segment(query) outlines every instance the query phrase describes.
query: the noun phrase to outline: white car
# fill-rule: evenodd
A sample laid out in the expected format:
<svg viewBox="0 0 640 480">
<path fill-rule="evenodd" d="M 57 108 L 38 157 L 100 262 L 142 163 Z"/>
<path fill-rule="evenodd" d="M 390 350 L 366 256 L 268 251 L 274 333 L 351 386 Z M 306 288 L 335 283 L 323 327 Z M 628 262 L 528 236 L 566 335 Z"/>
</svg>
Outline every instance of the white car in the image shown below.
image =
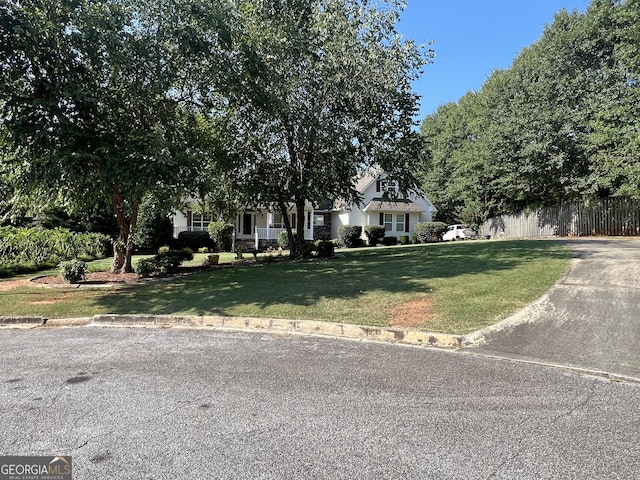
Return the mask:
<svg viewBox="0 0 640 480">
<path fill-rule="evenodd" d="M 442 240 L 445 241 L 454 241 L 460 239 L 468 239 L 473 238 L 474 240 L 477 236 L 476 232 L 468 227 L 467 225 L 461 224 L 455 224 L 449 226 L 444 234 L 443 233 Z"/>
</svg>

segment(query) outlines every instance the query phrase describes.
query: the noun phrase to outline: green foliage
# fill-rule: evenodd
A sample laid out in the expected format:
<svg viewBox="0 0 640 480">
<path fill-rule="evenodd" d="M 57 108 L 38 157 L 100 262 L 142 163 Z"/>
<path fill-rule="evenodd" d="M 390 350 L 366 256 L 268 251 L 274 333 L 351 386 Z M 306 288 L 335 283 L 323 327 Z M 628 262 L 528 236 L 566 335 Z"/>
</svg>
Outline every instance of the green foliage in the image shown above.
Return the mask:
<svg viewBox="0 0 640 480">
<path fill-rule="evenodd" d="M 283 250 L 289 249 L 289 239 L 288 234 L 286 230 L 283 230 L 279 233 L 278 238 L 278 244 Z M 293 235 L 296 236 L 296 230 L 292 230 Z"/>
<path fill-rule="evenodd" d="M 70 260 L 59 263 L 60 272 L 60 276 L 68 283 L 77 283 L 84 278 L 85 274 L 87 270 L 87 264 L 81 260 L 75 259 Z"/>
<path fill-rule="evenodd" d="M 407 235 L 401 235 L 400 238 L 400 242 L 402 245 L 406 245 L 410 244 L 409 236 Z"/>
<path fill-rule="evenodd" d="M 212 90 L 203 77 L 202 57 L 218 55 L 224 35 L 217 28 L 226 6 L 217 2 L 181 1 L 166 2 L 98 0 L 88 2 L 68 1 L 45 2 L 28 0 L 19 2 L 0 2 L 0 116 L 8 133 L 6 141 L 9 150 L 19 152 L 0 165 L 10 172 L 13 190 L 42 203 L 57 201 L 81 207 L 94 205 L 101 200 L 108 201 L 119 226 L 119 238 L 115 246 L 114 271 L 130 271 L 138 211 L 143 198 L 150 193 L 174 199 L 195 192 L 205 163 L 209 172 L 219 155 L 219 143 L 205 113 L 213 110 L 210 105 L 197 109 L 197 87 L 206 83 L 206 91 Z M 212 67 L 222 67 L 221 62 L 212 61 L 206 71 L 214 78 Z"/>
<path fill-rule="evenodd" d="M 312 242 L 306 241 L 302 246 L 301 251 L 300 249 L 301 257 L 301 258 L 306 259 L 311 258 L 314 254 L 316 250 L 316 245 Z"/>
<path fill-rule="evenodd" d="M 598 1 L 592 1 L 585 13 L 560 11 L 539 40 L 521 52 L 508 70 L 495 71 L 478 92 L 468 93 L 457 102 L 442 106 L 423 121 L 421 133 L 430 145 L 425 152 L 423 189 L 438 209 L 438 219 L 452 223 L 463 222 L 474 226 L 499 213 L 552 205 L 578 197 L 617 195 L 640 197 L 638 153 L 640 149 L 640 60 L 640 9 L 637 1 Z"/>
<path fill-rule="evenodd" d="M 362 231 L 362 227 L 358 225 L 340 225 L 338 228 L 338 238 L 340 242 L 344 245 L 349 248 L 362 246 L 363 242 L 361 237 Z"/>
<path fill-rule="evenodd" d="M 208 227 L 208 234 L 215 244 L 215 248 L 219 251 L 231 251 L 232 245 L 232 237 L 235 226 L 231 223 L 220 221 L 211 222 Z"/>
<path fill-rule="evenodd" d="M 423 243 L 439 241 L 443 233 L 445 233 L 447 229 L 447 224 L 440 222 L 420 222 L 415 224 L 414 229 L 414 233 L 417 242 Z"/>
<path fill-rule="evenodd" d="M 173 238 L 173 226 L 169 216 L 169 209 L 163 206 L 151 197 L 145 197 L 139 209 L 138 218 L 134 240 L 135 245 L 141 250 L 149 252 L 157 251 L 159 247 L 168 244 Z"/>
<path fill-rule="evenodd" d="M 374 246 L 381 242 L 385 235 L 385 227 L 382 225 L 366 225 L 364 229 L 368 242 L 369 246 Z"/>
<path fill-rule="evenodd" d="M 382 244 L 386 246 L 392 246 L 397 245 L 398 241 L 398 238 L 395 236 L 385 236 L 382 240 Z"/>
<path fill-rule="evenodd" d="M 411 82 L 420 76 L 422 66 L 430 60 L 431 54 L 410 41 L 403 41 L 396 30 L 396 22 L 403 8 L 402 2 L 346 2 L 331 0 L 286 0 L 275 2 L 257 2 L 253 0 L 238 0 L 240 26 L 232 32 L 233 43 L 241 46 L 235 58 L 238 63 L 228 72 L 229 104 L 233 110 L 225 127 L 225 137 L 233 142 L 230 148 L 243 165 L 237 178 L 238 188 L 246 193 L 248 201 L 266 205 L 287 214 L 285 203 L 293 203 L 296 209 L 295 244 L 289 246 L 294 257 L 304 242 L 305 204 L 324 198 L 340 198 L 346 201 L 358 200 L 354 179 L 364 166 L 380 166 L 400 181 L 402 191 L 416 188 L 415 161 L 419 154 L 422 139 L 411 131 L 419 97 L 411 90 Z"/>
<path fill-rule="evenodd" d="M 193 260 L 194 256 L 192 250 L 187 248 L 179 250 L 171 250 L 160 253 L 151 258 L 144 258 L 138 261 L 135 267 L 135 272 L 141 277 L 148 277 L 157 274 L 174 274 L 179 271 L 179 267 L 183 262 Z"/>
<path fill-rule="evenodd" d="M 65 229 L 46 230 L 33 228 L 0 227 L 0 264 L 9 273 L 55 266 L 61 262 L 75 258 L 95 259 L 104 257 L 111 243 L 111 239 L 105 235 L 90 233 L 75 233 Z"/>
<path fill-rule="evenodd" d="M 322 258 L 327 258 L 335 256 L 335 242 L 328 240 L 321 240 L 316 243 L 316 253 L 317 257 Z"/>
<path fill-rule="evenodd" d="M 178 245 L 182 248 L 187 248 L 197 252 L 199 248 L 205 247 L 209 249 L 215 249 L 216 245 L 208 231 L 183 231 L 178 234 Z"/>
<path fill-rule="evenodd" d="M 153 258 L 143 258 L 138 260 L 135 266 L 135 273 L 137 273 L 139 277 L 150 277 L 159 269 L 157 261 Z"/>
</svg>

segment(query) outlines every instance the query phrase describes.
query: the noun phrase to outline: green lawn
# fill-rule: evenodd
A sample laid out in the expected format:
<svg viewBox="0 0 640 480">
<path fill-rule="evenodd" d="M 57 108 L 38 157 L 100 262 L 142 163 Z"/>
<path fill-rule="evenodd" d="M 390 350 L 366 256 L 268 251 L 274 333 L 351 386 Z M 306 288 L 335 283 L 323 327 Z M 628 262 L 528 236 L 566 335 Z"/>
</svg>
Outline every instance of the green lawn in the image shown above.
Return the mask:
<svg viewBox="0 0 640 480">
<path fill-rule="evenodd" d="M 542 295 L 569 267 L 570 255 L 566 248 L 554 241 L 469 241 L 451 243 L 399 247 L 340 250 L 341 258 L 303 262 L 261 263 L 203 272 L 189 276 L 119 291 L 67 290 L 27 287 L 0 292 L 0 315 L 34 314 L 55 318 L 86 316 L 101 313 L 142 314 L 178 314 L 244 316 L 318 320 L 384 326 L 393 318 L 401 322 L 403 315 L 420 318 L 416 328 L 432 331 L 465 334 L 501 320 Z M 397 305 L 406 307 L 398 314 Z"/>
</svg>

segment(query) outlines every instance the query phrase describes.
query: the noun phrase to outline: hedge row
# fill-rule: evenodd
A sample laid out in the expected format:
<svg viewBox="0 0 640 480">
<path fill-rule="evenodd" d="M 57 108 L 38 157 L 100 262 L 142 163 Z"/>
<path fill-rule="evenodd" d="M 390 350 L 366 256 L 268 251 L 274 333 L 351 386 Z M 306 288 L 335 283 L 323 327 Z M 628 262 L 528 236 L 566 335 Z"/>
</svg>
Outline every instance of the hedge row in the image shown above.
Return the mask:
<svg viewBox="0 0 640 480">
<path fill-rule="evenodd" d="M 61 228 L 50 230 L 32 228 L 0 227 L 0 275 L 11 275 L 16 273 L 32 271 L 42 268 L 55 266 L 64 261 L 76 258 L 90 260 L 104 257 L 110 250 L 112 243 L 111 238 L 103 234 L 91 233 L 77 233 Z"/>
</svg>

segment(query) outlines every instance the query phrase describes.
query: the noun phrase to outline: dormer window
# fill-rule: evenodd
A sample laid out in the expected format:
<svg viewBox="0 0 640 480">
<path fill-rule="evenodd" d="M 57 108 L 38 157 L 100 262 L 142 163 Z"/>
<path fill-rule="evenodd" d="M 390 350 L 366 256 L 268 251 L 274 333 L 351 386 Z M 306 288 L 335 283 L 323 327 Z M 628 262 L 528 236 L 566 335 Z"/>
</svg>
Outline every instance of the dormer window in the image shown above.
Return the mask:
<svg viewBox="0 0 640 480">
<path fill-rule="evenodd" d="M 376 182 L 376 192 L 383 192 L 396 193 L 398 190 L 398 183 L 396 180 L 386 179 L 381 179 Z"/>
</svg>

